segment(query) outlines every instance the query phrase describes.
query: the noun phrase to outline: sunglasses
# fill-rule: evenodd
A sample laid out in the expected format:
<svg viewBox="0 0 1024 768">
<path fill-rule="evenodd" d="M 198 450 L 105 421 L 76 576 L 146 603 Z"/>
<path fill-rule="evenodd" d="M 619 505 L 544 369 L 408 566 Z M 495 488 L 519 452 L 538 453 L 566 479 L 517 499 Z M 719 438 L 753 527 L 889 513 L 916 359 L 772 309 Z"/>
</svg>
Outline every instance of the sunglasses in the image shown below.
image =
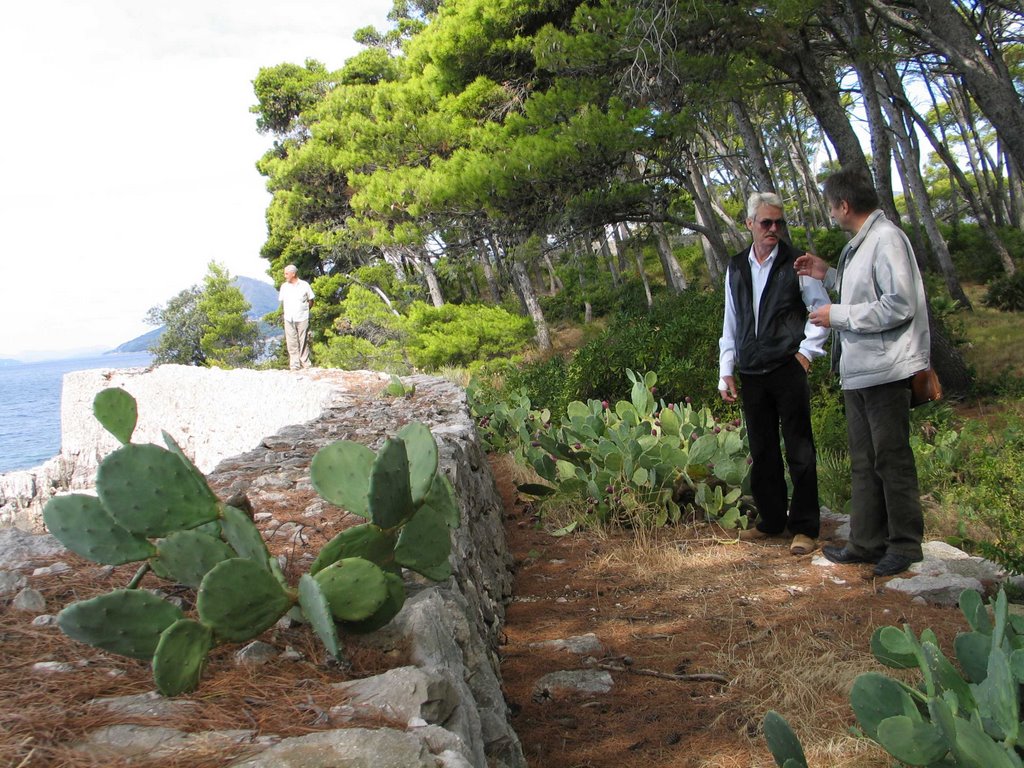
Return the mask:
<svg viewBox="0 0 1024 768">
<path fill-rule="evenodd" d="M 786 224 L 786 220 L 783 218 L 774 219 L 768 218 L 760 220 L 757 222 L 762 229 L 769 230 L 773 224 L 780 229 L 784 228 Z"/>
</svg>

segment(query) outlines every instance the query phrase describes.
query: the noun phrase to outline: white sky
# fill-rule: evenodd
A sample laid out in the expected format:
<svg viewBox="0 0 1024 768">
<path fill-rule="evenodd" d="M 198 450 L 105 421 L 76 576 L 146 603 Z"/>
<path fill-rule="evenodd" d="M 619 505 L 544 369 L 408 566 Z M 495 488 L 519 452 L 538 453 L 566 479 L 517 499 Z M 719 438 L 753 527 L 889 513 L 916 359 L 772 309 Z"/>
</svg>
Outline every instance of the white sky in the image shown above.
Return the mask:
<svg viewBox="0 0 1024 768">
<path fill-rule="evenodd" d="M 360 49 L 351 39 L 355 29 L 368 25 L 385 28 L 392 0 L 38 0 L 7 3 L 0 25 L 0 70 L 6 73 L 0 101 L 0 251 L 5 287 L 0 305 L 0 356 L 28 359 L 80 350 L 110 349 L 151 329 L 142 320 L 148 310 L 202 279 L 210 259 L 224 263 L 232 274 L 268 280 L 265 261 L 257 256 L 266 236 L 264 215 L 270 197 L 254 165 L 273 140 L 256 132 L 252 83 L 260 67 L 315 58 L 334 70 Z"/>
</svg>

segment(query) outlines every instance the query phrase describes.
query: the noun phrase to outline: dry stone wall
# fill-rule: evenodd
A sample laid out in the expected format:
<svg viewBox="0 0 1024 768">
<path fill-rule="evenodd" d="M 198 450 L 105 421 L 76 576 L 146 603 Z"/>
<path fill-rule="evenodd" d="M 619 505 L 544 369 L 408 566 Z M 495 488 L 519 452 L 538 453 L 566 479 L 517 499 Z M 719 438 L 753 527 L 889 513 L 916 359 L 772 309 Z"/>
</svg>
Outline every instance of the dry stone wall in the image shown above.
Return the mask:
<svg viewBox="0 0 1024 768">
<path fill-rule="evenodd" d="M 216 463 L 207 478 L 221 498 L 244 493 L 269 536 L 290 536 L 296 557 L 311 560 L 317 553 L 303 550 L 303 526 L 277 524 L 277 516 L 293 518 L 298 504 L 304 517 L 314 518 L 338 512 L 314 493 L 309 478 L 309 463 L 318 449 L 339 439 L 355 440 L 375 449 L 410 420 L 424 422 L 438 441 L 442 468 L 455 488 L 462 514 L 462 526 L 453 532 L 452 577 L 439 585 L 413 579 L 406 581 L 412 596 L 389 627 L 367 638 L 384 649 L 403 648 L 415 667 L 359 681 L 358 691 L 342 684 L 332 722 L 377 711 L 394 721 L 395 713 L 406 713 L 406 728 L 386 737 L 372 730 L 362 739 L 358 729 L 276 742 L 271 733 L 252 741 L 254 753 L 272 746 L 273 752 L 244 765 L 289 765 L 288 750 L 299 756 L 313 749 L 327 758 L 333 750 L 352 760 L 362 749 L 367 765 L 374 765 L 381 738 L 421 756 L 425 765 L 484 768 L 519 768 L 526 764 L 502 694 L 497 648 L 512 587 L 511 562 L 502 524 L 502 503 L 468 411 L 464 390 L 444 380 L 419 375 L 403 381 L 416 389 L 411 397 L 388 398 L 381 395 L 390 377 L 368 372 L 313 371 L 303 372 L 200 371 L 169 366 L 148 370 L 69 374 L 64 407 L 69 433 L 63 447 L 85 467 L 106 453 L 105 438 L 89 425 L 92 398 L 102 386 L 121 386 L 137 397 L 141 418 L 136 441 L 159 441 L 159 429 L 167 429 L 205 469 Z M 93 734 L 88 750 L 115 761 L 155 739 L 172 751 L 192 742 L 190 735 L 136 730 L 126 746 L 124 728 Z M 225 458 L 206 429 L 243 448 Z M 265 424 L 280 419 L 289 425 L 262 432 Z"/>
</svg>

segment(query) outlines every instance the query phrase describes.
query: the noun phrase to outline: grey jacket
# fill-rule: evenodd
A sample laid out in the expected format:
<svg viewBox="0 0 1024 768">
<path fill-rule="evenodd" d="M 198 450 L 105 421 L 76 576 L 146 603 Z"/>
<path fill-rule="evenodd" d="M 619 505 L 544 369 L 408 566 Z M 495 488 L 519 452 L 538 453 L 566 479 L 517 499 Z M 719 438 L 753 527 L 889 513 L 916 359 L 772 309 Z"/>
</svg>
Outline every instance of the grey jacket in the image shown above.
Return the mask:
<svg viewBox="0 0 1024 768">
<path fill-rule="evenodd" d="M 838 286 L 836 269 L 830 269 L 825 280 L 826 288 L 837 288 L 840 302 L 831 304 L 830 325 L 839 335 L 841 350 L 839 371 L 842 389 L 860 389 L 908 378 L 929 365 L 930 335 L 927 311 L 927 302 L 921 277 L 910 243 L 905 234 L 876 210 L 869 217 L 851 241 Z"/>
</svg>

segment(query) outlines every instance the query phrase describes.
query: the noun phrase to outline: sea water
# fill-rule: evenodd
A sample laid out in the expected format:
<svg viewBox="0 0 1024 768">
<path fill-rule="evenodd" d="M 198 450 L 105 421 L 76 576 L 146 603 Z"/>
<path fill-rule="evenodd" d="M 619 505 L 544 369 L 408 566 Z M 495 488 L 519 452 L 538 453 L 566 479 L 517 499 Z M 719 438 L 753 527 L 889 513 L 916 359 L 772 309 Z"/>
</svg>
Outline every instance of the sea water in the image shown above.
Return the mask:
<svg viewBox="0 0 1024 768">
<path fill-rule="evenodd" d="M 148 352 L 122 353 L 28 363 L 16 363 L 0 365 L 0 473 L 36 467 L 59 453 L 61 440 L 60 409 L 63 375 L 72 371 L 100 368 L 130 368 L 150 365 L 152 358 Z"/>
</svg>

